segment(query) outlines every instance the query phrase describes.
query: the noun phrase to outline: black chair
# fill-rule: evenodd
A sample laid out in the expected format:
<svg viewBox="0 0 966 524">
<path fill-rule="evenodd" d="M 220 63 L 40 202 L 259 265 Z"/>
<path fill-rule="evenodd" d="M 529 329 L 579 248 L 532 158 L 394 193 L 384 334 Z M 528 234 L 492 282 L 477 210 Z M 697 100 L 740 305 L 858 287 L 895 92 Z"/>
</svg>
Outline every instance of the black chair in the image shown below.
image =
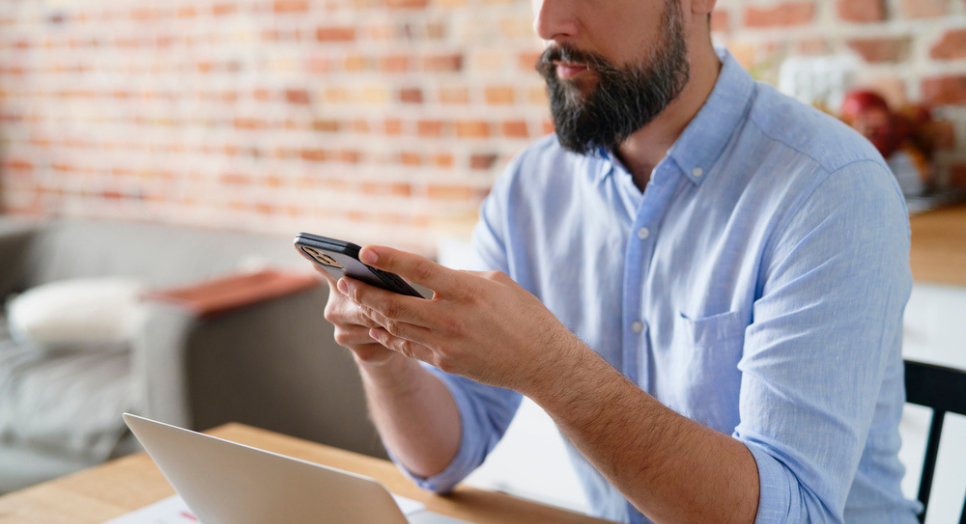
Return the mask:
<svg viewBox="0 0 966 524">
<path fill-rule="evenodd" d="M 919 518 L 921 522 L 925 522 L 926 511 L 931 489 L 945 414 L 949 412 L 966 415 L 966 371 L 905 360 L 905 378 L 907 402 L 932 408 L 934 412 L 929 433 L 918 498 L 923 505 L 923 511 Z M 966 524 L 966 502 L 959 523 Z"/>
</svg>

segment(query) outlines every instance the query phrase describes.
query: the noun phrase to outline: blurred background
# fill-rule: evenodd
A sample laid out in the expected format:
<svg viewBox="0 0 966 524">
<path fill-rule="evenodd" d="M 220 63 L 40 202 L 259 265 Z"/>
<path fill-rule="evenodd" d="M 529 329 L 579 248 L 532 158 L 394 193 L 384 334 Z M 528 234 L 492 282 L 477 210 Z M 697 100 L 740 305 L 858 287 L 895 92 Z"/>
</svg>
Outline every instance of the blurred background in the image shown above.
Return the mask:
<svg viewBox="0 0 966 524">
<path fill-rule="evenodd" d="M 534 139 L 551 131 L 543 82 L 532 69 L 542 44 L 533 35 L 531 6 L 524 0 L 226 0 L 217 2 L 165 0 L 3 0 L 0 5 L 0 178 L 3 212 L 18 215 L 115 218 L 290 233 L 297 230 L 332 231 L 362 241 L 381 241 L 431 254 L 454 220 L 473 223 L 478 204 L 509 159 Z M 721 0 L 713 17 L 714 41 L 725 46 L 759 79 L 781 86 L 786 63 L 784 90 L 835 112 L 847 88 L 874 87 L 893 108 L 925 103 L 935 121 L 934 179 L 942 185 L 966 185 L 966 6 L 962 0 Z"/>
<path fill-rule="evenodd" d="M 276 263 L 306 269 L 288 245 L 294 232 L 308 231 L 365 243 L 383 243 L 433 256 L 450 266 L 462 266 L 479 204 L 510 159 L 537 138 L 552 131 L 544 83 L 532 68 L 543 45 L 533 34 L 531 5 L 519 0 L 0 0 L 0 220 L 133 223 L 164 228 L 147 230 L 150 238 L 191 236 L 192 243 L 174 247 L 166 271 L 198 252 L 231 251 L 218 266 L 145 276 L 147 287 L 181 285 Z M 906 356 L 966 369 L 966 208 L 959 204 L 966 189 L 966 0 L 720 0 L 712 18 L 713 41 L 728 48 L 755 77 L 855 126 L 887 156 L 914 212 L 945 208 L 913 219 L 913 257 L 916 284 L 907 314 Z M 150 406 L 159 396 L 141 382 L 173 382 L 167 378 L 135 379 L 129 409 L 204 429 L 227 420 L 238 420 L 337 445 L 375 454 L 371 432 L 334 436 L 321 429 L 293 427 L 291 420 L 312 416 L 295 408 L 307 385 L 257 359 L 264 346 L 251 351 L 253 365 L 219 383 L 223 390 L 188 387 L 169 394 L 190 411 Z M 527 402 L 504 443 L 471 482 L 579 510 L 586 507 L 549 419 Z M 951 522 L 966 492 L 965 454 L 954 444 L 966 436 L 966 421 L 952 419 L 936 488 L 952 503 L 931 515 L 930 522 Z M 140 265 L 115 265 L 102 243 L 78 243 L 56 255 L 64 261 L 83 252 L 90 259 L 84 271 L 51 271 L 0 290 L 4 294 L 57 278 L 111 273 L 138 274 Z M 914 497 L 928 415 L 913 410 L 904 422 L 904 459 L 914 470 L 904 487 Z M 259 402 L 283 388 L 290 393 L 259 415 L 229 409 L 230 401 L 202 406 L 198 397 L 260 391 Z M 147 362 L 193 370 L 177 375 L 187 384 L 209 381 L 221 359 L 152 357 Z M 289 356 L 317 353 L 319 341 L 332 333 L 315 333 L 291 342 Z M 105 453 L 67 466 L 45 467 L 41 458 L 34 481 L 108 458 Z M 26 439 L 17 419 L 0 419 L 0 444 Z M 232 242 L 180 231 L 182 227 L 238 233 Z M 185 354 L 224 344 L 224 333 L 202 337 Z M 139 239 L 147 234 L 111 229 L 90 234 L 97 238 Z M 26 265 L 46 259 L 45 251 L 24 247 Z M 319 323 L 323 293 L 304 314 Z M 351 411 L 334 412 L 328 426 L 340 424 Z M 13 261 L 0 259 L 0 285 Z M 352 375 L 351 362 L 341 362 L 339 376 Z M 260 390 L 250 385 L 275 372 Z"/>
</svg>

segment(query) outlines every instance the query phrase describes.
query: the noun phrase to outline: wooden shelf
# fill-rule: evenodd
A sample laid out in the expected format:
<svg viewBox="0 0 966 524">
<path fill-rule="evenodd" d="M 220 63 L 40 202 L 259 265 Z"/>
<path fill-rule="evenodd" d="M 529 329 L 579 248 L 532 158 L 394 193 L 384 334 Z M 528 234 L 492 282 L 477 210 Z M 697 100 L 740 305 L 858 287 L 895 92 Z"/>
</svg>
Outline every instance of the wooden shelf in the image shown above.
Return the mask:
<svg viewBox="0 0 966 524">
<path fill-rule="evenodd" d="M 918 283 L 930 283 L 961 286 L 966 286 L 966 205 L 959 205 L 910 216 L 910 222 L 912 231 L 910 261 L 914 280 Z"/>
</svg>

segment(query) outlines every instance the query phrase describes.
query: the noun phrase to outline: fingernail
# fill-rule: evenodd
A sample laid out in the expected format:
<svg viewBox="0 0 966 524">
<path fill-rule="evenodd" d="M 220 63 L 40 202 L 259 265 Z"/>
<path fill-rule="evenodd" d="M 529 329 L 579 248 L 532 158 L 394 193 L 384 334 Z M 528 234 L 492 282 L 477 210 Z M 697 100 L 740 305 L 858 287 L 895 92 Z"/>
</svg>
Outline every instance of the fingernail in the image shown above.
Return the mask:
<svg viewBox="0 0 966 524">
<path fill-rule="evenodd" d="M 378 257 L 373 249 L 363 249 L 360 254 L 360 260 L 367 264 L 372 264 L 377 261 Z"/>
<path fill-rule="evenodd" d="M 342 294 L 347 294 L 348 292 L 348 285 L 345 280 L 346 279 L 340 279 L 337 283 L 337 287 Z"/>
</svg>

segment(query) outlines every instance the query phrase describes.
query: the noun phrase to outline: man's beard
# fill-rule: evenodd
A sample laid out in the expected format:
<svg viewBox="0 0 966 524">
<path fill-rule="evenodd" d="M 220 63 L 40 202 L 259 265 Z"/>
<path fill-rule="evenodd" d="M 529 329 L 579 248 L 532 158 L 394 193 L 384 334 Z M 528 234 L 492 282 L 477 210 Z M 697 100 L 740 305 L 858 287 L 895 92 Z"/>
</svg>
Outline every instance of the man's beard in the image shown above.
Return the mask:
<svg viewBox="0 0 966 524">
<path fill-rule="evenodd" d="M 537 69 L 547 82 L 553 119 L 559 141 L 563 147 L 577 153 L 585 154 L 600 147 L 613 151 L 632 134 L 645 126 L 664 110 L 681 93 L 689 78 L 689 69 L 683 17 L 679 0 L 666 0 L 660 42 L 649 51 L 647 59 L 642 64 L 631 64 L 622 69 L 615 67 L 599 55 L 583 52 L 564 44 L 550 46 L 545 50 L 537 64 Z M 586 65 L 597 76 L 597 84 L 586 98 L 580 91 L 575 82 L 557 78 L 555 61 L 574 62 Z"/>
</svg>

